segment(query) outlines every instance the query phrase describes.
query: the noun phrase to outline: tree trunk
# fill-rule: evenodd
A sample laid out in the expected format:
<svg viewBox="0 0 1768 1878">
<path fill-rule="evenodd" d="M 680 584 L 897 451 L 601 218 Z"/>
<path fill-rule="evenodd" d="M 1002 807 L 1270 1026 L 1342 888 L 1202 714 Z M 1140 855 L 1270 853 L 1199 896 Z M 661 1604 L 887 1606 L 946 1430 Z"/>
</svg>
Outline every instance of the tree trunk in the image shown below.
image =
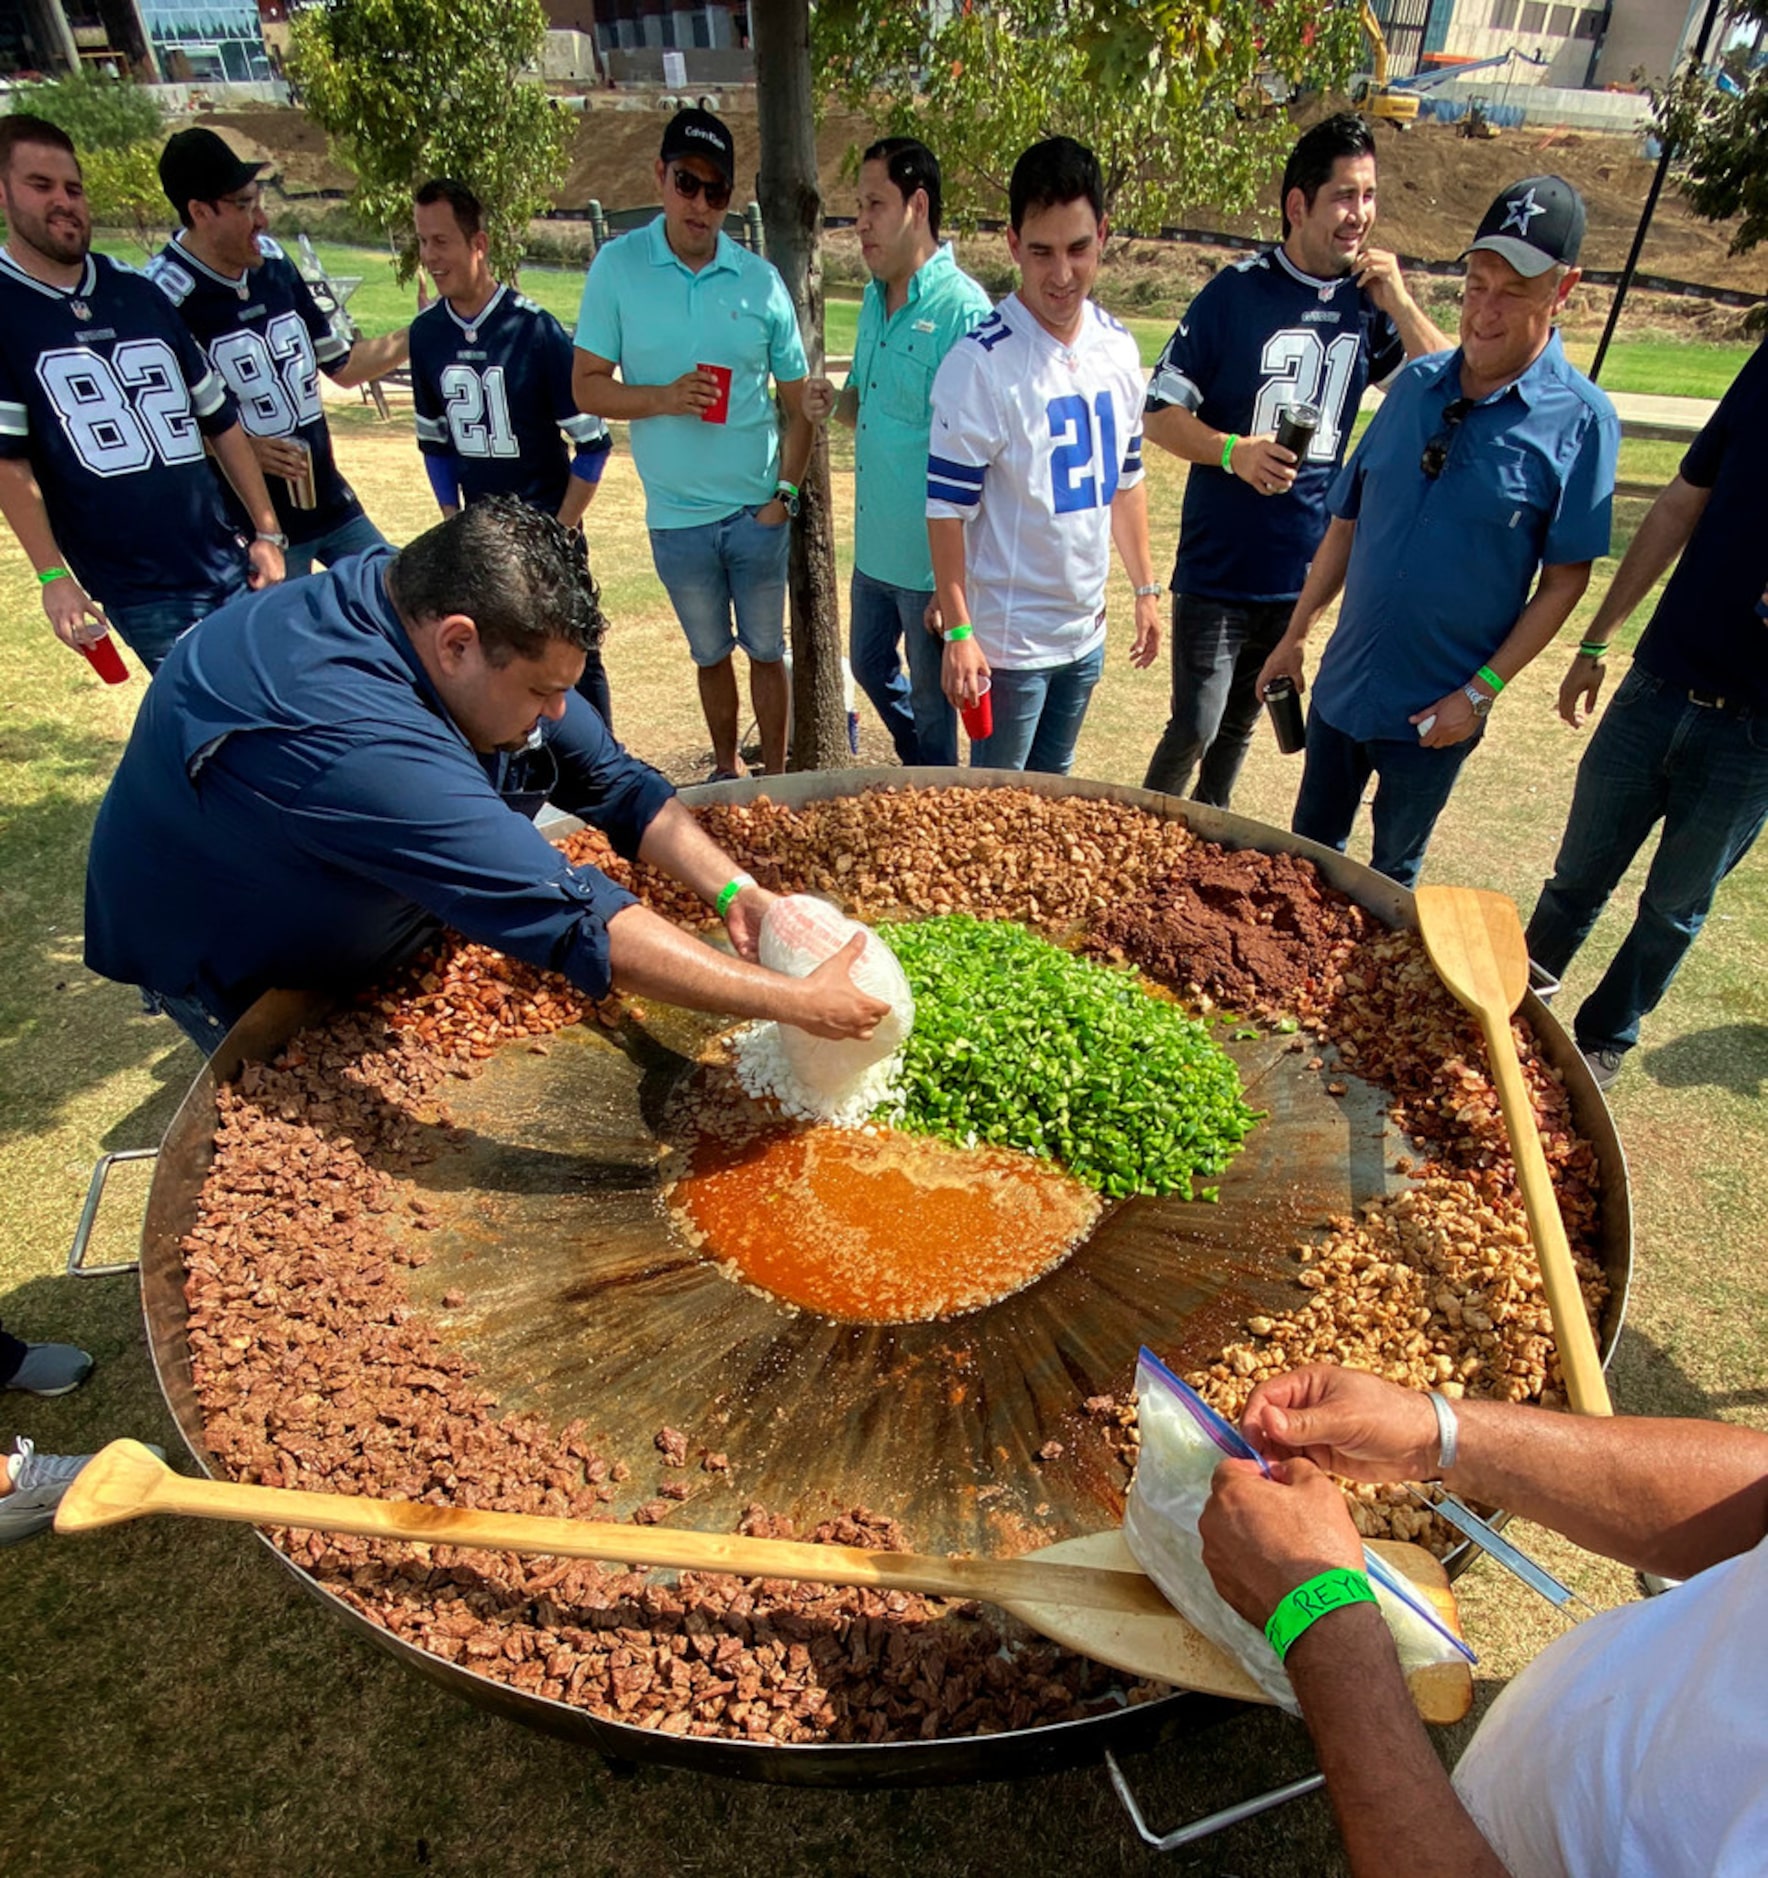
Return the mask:
<svg viewBox="0 0 1768 1878">
<path fill-rule="evenodd" d="M 756 66 L 758 121 L 761 147 L 758 193 L 769 257 L 781 273 L 793 301 L 812 374 L 823 371 L 823 302 L 820 260 L 821 197 L 818 186 L 807 0 L 751 0 L 750 16 Z M 850 765 L 826 435 L 819 434 L 801 490 L 801 513 L 793 529 L 790 569 L 790 626 L 793 667 L 793 770 L 833 768 Z"/>
</svg>

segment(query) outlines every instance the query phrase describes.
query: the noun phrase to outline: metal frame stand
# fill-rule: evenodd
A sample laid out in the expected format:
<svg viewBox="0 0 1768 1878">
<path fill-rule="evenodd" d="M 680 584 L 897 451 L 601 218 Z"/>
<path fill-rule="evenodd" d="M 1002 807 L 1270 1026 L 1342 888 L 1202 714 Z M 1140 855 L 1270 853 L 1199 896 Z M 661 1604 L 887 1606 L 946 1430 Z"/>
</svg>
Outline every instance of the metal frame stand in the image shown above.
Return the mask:
<svg viewBox="0 0 1768 1878">
<path fill-rule="evenodd" d="M 1210 1813 L 1163 1835 L 1155 1832 L 1149 1826 L 1112 1749 L 1104 1752 L 1104 1762 L 1114 1789 L 1131 1822 L 1143 1842 L 1158 1852 L 1168 1852 L 1196 1843 L 1258 1815 L 1324 1788 L 1325 1776 L 1317 1773 Z"/>
<path fill-rule="evenodd" d="M 91 1265 L 83 1262 L 111 1167 L 120 1162 L 157 1159 L 159 1148 L 142 1149 L 112 1151 L 101 1156 L 95 1165 L 86 1197 L 68 1254 L 66 1274 L 71 1277 L 104 1277 L 135 1273 L 138 1269 L 138 1261 Z"/>
</svg>

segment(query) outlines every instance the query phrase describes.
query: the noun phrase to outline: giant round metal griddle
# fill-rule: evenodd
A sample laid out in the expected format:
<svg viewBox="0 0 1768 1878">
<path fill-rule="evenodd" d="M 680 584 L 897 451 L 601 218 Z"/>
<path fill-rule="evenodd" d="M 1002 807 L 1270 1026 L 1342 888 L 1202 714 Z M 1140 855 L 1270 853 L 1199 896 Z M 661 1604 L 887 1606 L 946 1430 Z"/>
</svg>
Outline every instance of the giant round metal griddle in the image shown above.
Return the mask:
<svg viewBox="0 0 1768 1878">
<path fill-rule="evenodd" d="M 1126 1389 L 1142 1342 L 1180 1368 L 1210 1360 L 1251 1315 L 1300 1303 L 1290 1249 L 1335 1216 L 1406 1183 L 1393 1166 L 1407 1143 L 1388 1118 L 1385 1093 L 1335 1065 L 1336 1097 L 1282 1035 L 1230 1041 L 1253 1106 L 1268 1111 L 1219 1183 L 1220 1203 L 1138 1198 L 1115 1206 L 1068 1259 L 1022 1290 L 956 1319 L 912 1324 L 854 1324 L 787 1307 L 735 1281 L 669 1224 L 660 1189 L 681 1096 L 719 1022 L 655 1005 L 614 1032 L 584 1024 L 549 1038 L 544 1054 L 513 1042 L 443 1096 L 453 1121 L 415 1182 L 433 1210 L 411 1296 L 479 1366 L 503 1407 L 584 1421 L 600 1452 L 631 1464 L 616 1515 L 652 1497 L 662 1477 L 652 1439 L 665 1425 L 731 1460 L 728 1477 L 689 1467 L 695 1495 L 669 1517 L 708 1530 L 730 1530 L 751 1500 L 793 1517 L 800 1529 L 861 1504 L 898 1519 L 918 1550 L 1010 1555 L 1118 1523 L 1123 1471 L 1085 1399 Z M 273 1547 L 271 1555 L 342 1621 L 470 1700 L 626 1759 L 656 1759 L 709 1772 L 814 1784 L 893 1784 L 1017 1774 L 1071 1764 L 1211 1706 L 1182 1693 L 1081 1721 L 980 1737 L 869 1745 L 783 1746 L 661 1735 L 480 1677 L 372 1625 Z M 180 1239 L 193 1222 L 213 1150 L 217 1085 L 327 1009 L 310 994 L 270 993 L 245 1014 L 192 1087 L 165 1138 L 149 1200 L 141 1263 L 145 1315 L 160 1386 L 193 1456 L 209 1467 L 187 1344 Z M 690 803 L 770 798 L 788 806 L 856 794 L 872 785 L 1014 788 L 1130 804 L 1228 847 L 1303 854 L 1338 888 L 1389 926 L 1413 926 L 1410 894 L 1348 858 L 1245 818 L 1140 790 L 1055 777 L 952 770 L 817 773 L 687 791 Z M 1602 1181 L 1601 1251 L 1612 1289 L 1600 1342 L 1605 1359 L 1618 1337 L 1630 1270 L 1631 1230 L 1625 1165 L 1611 1119 L 1575 1046 L 1531 993 L 1523 1011 L 1569 1089 L 1576 1126 L 1595 1146 Z"/>
</svg>

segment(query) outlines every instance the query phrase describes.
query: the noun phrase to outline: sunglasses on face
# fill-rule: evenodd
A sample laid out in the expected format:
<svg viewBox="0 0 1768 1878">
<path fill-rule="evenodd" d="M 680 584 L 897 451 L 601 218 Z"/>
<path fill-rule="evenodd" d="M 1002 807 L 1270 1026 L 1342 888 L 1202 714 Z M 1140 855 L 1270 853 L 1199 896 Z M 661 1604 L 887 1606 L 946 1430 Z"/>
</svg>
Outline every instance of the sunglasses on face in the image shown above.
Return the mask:
<svg viewBox="0 0 1768 1878">
<path fill-rule="evenodd" d="M 1427 443 L 1422 453 L 1420 465 L 1423 475 L 1432 482 L 1440 477 L 1446 465 L 1457 430 L 1471 408 L 1474 401 L 1464 397 L 1453 401 L 1444 408 L 1442 415 L 1442 427 Z"/>
<path fill-rule="evenodd" d="M 684 169 L 676 168 L 671 171 L 673 185 L 679 195 L 692 202 L 703 194 L 709 208 L 719 212 L 728 206 L 732 195 L 731 185 L 723 180 L 710 181 Z"/>
</svg>

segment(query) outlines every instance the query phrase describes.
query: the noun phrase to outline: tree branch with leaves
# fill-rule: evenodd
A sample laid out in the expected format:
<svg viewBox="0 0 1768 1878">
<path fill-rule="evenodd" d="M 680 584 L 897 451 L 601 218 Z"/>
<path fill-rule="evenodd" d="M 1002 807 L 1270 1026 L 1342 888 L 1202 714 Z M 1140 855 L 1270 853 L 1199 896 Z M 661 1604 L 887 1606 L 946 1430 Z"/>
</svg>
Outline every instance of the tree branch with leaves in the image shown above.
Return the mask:
<svg viewBox="0 0 1768 1878">
<path fill-rule="evenodd" d="M 822 0 L 816 11 L 813 45 L 820 96 L 877 117 L 880 132 L 918 135 L 941 157 L 949 216 L 959 226 L 1003 212 L 1007 177 L 1020 150 L 1054 133 L 1072 135 L 1096 151 L 1105 178 L 1108 214 L 1121 226 L 1151 233 L 1201 204 L 1229 214 L 1249 207 L 1295 137 L 1283 104 L 1300 89 L 1341 89 L 1363 50 L 1356 9 L 1321 0 L 1000 0 L 961 7 L 936 27 L 922 6 L 889 7 L 876 0 Z"/>
<path fill-rule="evenodd" d="M 519 270 L 528 222 L 547 209 L 566 168 L 573 120 L 522 74 L 536 64 L 544 42 L 547 20 L 539 0 L 335 0 L 297 13 L 291 28 L 290 68 L 309 115 L 340 142 L 359 179 L 351 201 L 361 217 L 385 230 L 396 251 L 400 280 L 410 280 L 418 265 L 411 218 L 411 193 L 432 176 L 449 176 L 470 186 L 485 204 L 493 270 L 501 279 L 513 279 Z"/>
</svg>

